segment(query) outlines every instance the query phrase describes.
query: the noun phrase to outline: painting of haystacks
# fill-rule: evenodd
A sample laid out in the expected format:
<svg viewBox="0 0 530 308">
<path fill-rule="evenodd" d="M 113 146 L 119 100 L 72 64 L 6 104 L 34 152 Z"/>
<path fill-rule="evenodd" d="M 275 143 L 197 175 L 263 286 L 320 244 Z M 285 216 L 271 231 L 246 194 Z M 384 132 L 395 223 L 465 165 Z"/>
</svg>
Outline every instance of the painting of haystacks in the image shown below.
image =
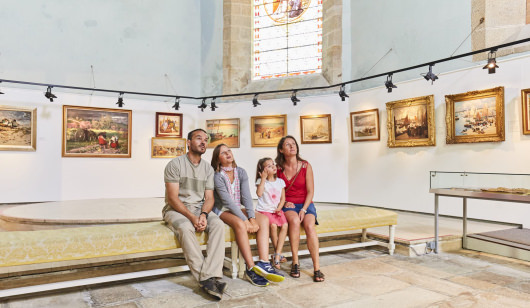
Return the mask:
<svg viewBox="0 0 530 308">
<path fill-rule="evenodd" d="M 36 109 L 23 108 L 19 107 L 0 106 L 0 150 L 9 151 L 36 151 Z"/>
<path fill-rule="evenodd" d="M 127 158 L 131 157 L 131 130 L 132 112 L 128 110 L 85 107 L 71 106 L 63 106 L 63 136 L 62 157 L 116 157 Z"/>
</svg>

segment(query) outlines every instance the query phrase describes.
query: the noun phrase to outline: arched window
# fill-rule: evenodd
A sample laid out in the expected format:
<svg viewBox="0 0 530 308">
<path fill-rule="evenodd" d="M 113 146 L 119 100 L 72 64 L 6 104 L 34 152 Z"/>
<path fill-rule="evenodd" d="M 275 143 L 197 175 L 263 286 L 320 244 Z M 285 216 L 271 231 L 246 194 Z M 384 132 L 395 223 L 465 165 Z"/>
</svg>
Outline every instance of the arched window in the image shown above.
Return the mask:
<svg viewBox="0 0 530 308">
<path fill-rule="evenodd" d="M 321 73 L 322 69 L 322 0 L 254 0 L 253 13 L 253 47 L 252 58 L 253 64 L 252 79 L 256 80 Z"/>
<path fill-rule="evenodd" d="M 223 0 L 223 83 L 222 90 L 224 94 L 247 92 L 255 92 L 311 86 L 324 86 L 342 82 L 342 0 L 290 0 L 286 1 L 274 0 Z M 286 94 L 269 94 L 267 98 L 280 97 Z M 259 33 L 258 37 L 254 38 L 254 32 Z M 280 32 L 287 36 L 283 40 Z M 259 51 L 259 56 L 255 57 L 255 51 Z M 271 38 L 266 42 L 265 37 Z"/>
</svg>

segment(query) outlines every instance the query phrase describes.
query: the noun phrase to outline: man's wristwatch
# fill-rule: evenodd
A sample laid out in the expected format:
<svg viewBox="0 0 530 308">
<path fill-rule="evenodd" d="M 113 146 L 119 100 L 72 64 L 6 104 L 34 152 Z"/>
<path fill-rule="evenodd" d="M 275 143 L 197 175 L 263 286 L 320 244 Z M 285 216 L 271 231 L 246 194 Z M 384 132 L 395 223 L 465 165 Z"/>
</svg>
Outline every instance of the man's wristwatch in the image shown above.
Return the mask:
<svg viewBox="0 0 530 308">
<path fill-rule="evenodd" d="M 304 211 L 302 212 L 307 213 L 307 210 L 306 210 L 302 208 L 301 211 Z"/>
<path fill-rule="evenodd" d="M 208 217 L 208 213 L 203 211 L 204 212 L 201 212 L 199 216 L 203 214 L 204 214 L 207 219 Z"/>
</svg>

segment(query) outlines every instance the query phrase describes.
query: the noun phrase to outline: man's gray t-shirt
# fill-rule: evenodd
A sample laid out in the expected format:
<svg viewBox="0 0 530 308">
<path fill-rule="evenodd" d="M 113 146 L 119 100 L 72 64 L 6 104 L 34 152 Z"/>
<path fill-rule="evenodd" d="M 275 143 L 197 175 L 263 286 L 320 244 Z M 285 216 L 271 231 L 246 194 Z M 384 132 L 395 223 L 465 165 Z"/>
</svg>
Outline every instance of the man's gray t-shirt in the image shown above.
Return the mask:
<svg viewBox="0 0 530 308">
<path fill-rule="evenodd" d="M 205 190 L 214 190 L 214 169 L 203 159 L 201 159 L 199 165 L 196 166 L 189 160 L 188 155 L 184 154 L 171 160 L 166 166 L 164 173 L 164 179 L 165 183 L 179 183 L 179 199 L 183 202 L 186 207 L 201 207 L 204 200 L 204 196 Z M 169 204 L 168 195 L 166 189 L 165 198 L 165 206 L 162 212 L 163 216 L 168 210 L 174 209 Z"/>
</svg>

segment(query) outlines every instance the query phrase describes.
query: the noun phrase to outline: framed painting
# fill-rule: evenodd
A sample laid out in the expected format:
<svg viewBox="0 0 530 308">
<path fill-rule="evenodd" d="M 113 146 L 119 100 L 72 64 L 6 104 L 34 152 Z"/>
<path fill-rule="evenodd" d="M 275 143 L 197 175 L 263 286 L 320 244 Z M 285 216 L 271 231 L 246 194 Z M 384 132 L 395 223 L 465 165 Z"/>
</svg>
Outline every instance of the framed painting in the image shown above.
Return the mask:
<svg viewBox="0 0 530 308">
<path fill-rule="evenodd" d="M 156 132 L 155 137 L 171 137 L 182 138 L 182 125 L 183 115 L 178 113 L 166 113 L 156 112 L 155 123 L 156 121 Z"/>
<path fill-rule="evenodd" d="M 98 157 L 131 158 L 131 141 L 132 111 L 128 110 L 73 106 L 64 105 L 63 110 L 62 157 Z"/>
<path fill-rule="evenodd" d="M 0 150 L 7 151 L 36 151 L 36 109 L 19 107 L 4 106 L 0 106 Z"/>
<path fill-rule="evenodd" d="M 158 137 L 152 137 L 151 150 L 151 158 L 174 158 L 186 154 L 186 149 L 187 143 L 185 138 Z"/>
<path fill-rule="evenodd" d="M 300 116 L 301 140 L 301 144 L 324 143 L 332 143 L 331 114 L 325 114 L 321 115 Z"/>
<path fill-rule="evenodd" d="M 495 88 L 452 95 L 445 95 L 446 105 L 446 123 L 447 129 L 446 144 L 465 143 L 488 142 L 505 141 L 504 97 L 504 87 L 497 87 Z"/>
<path fill-rule="evenodd" d="M 220 119 L 206 120 L 206 129 L 209 139 L 208 147 L 213 148 L 219 144 L 225 144 L 231 148 L 239 148 L 240 119 L 238 118 L 233 118 L 231 119 Z"/>
<path fill-rule="evenodd" d="M 271 116 L 259 116 L 251 117 L 251 143 L 252 147 L 276 147 L 280 139 L 286 135 L 287 129 L 286 115 L 275 115 Z"/>
<path fill-rule="evenodd" d="M 530 134 L 530 89 L 521 90 L 522 114 L 522 120 L 523 134 L 528 135 Z"/>
<path fill-rule="evenodd" d="M 351 142 L 371 141 L 375 141 L 380 140 L 380 132 L 379 113 L 379 109 L 372 109 L 368 110 L 360 111 L 350 113 L 351 135 Z"/>
<path fill-rule="evenodd" d="M 434 95 L 413 98 L 390 102 L 386 104 L 387 112 L 388 147 L 405 147 L 428 146 L 435 146 L 434 103 Z"/>
</svg>

